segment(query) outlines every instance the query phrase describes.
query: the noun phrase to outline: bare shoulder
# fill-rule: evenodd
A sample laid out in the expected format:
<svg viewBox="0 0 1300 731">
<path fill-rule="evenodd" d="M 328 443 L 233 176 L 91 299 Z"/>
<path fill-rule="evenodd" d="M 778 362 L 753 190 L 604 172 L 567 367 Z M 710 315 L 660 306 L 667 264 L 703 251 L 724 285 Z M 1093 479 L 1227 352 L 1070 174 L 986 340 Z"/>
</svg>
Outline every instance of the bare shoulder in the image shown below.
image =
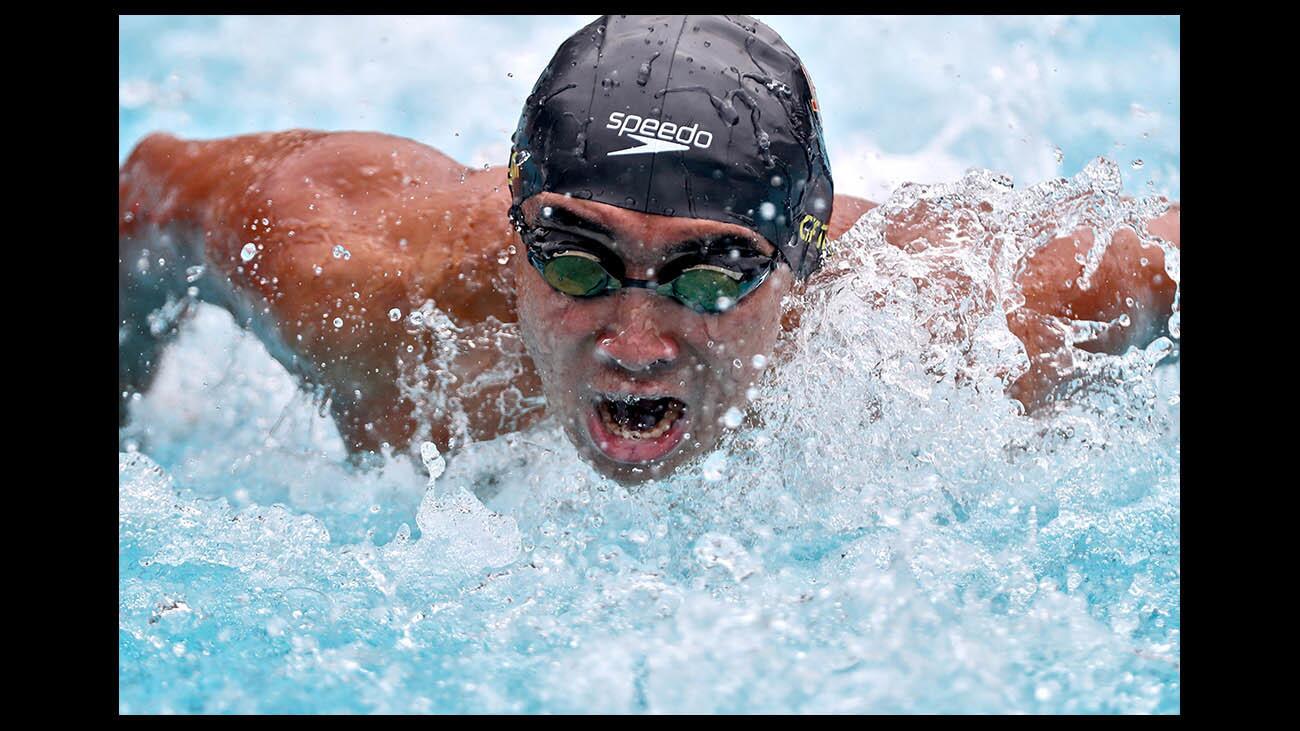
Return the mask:
<svg viewBox="0 0 1300 731">
<path fill-rule="evenodd" d="M 878 205 L 877 203 L 847 195 L 836 195 L 831 218 L 828 229 L 828 233 L 831 238 L 837 238 L 850 229 L 862 215 Z"/>
<path fill-rule="evenodd" d="M 425 185 L 444 186 L 459 180 L 467 173 L 467 168 L 433 147 L 410 139 L 376 132 L 335 132 L 316 135 L 310 142 L 297 148 L 280 160 L 275 173 L 276 182 L 299 189 L 315 184 L 345 193 L 364 189 L 373 194 L 391 193 L 404 187 Z"/>
<path fill-rule="evenodd" d="M 510 315 L 507 301 L 495 293 L 500 254 L 508 248 L 512 232 L 506 214 L 509 202 L 504 169 L 471 170 L 436 149 L 410 139 L 377 133 L 343 132 L 324 135 L 283 158 L 244 207 L 245 217 L 259 224 L 264 217 L 274 227 L 262 236 L 281 282 L 288 282 L 309 296 L 299 306 L 310 309 L 313 298 L 351 298 L 370 309 L 410 308 L 426 297 L 434 297 L 445 311 L 470 319 L 491 313 L 504 321 Z M 363 304 L 356 293 L 373 300 Z"/>
</svg>

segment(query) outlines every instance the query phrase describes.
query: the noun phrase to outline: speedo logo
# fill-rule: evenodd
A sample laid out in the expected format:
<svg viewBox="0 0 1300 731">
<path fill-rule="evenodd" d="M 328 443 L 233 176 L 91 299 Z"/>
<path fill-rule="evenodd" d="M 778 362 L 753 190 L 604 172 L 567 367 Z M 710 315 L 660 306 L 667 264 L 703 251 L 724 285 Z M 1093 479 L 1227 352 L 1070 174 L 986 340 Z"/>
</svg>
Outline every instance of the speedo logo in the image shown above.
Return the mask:
<svg viewBox="0 0 1300 731">
<path fill-rule="evenodd" d="M 626 135 L 639 144 L 632 147 L 609 152 L 608 156 L 639 154 L 652 154 L 662 152 L 677 152 L 687 150 L 692 146 L 701 149 L 707 149 L 713 141 L 713 133 L 699 129 L 699 123 L 688 126 L 652 119 L 645 119 L 637 115 L 613 111 L 605 128 L 618 130 L 618 137 Z"/>
</svg>

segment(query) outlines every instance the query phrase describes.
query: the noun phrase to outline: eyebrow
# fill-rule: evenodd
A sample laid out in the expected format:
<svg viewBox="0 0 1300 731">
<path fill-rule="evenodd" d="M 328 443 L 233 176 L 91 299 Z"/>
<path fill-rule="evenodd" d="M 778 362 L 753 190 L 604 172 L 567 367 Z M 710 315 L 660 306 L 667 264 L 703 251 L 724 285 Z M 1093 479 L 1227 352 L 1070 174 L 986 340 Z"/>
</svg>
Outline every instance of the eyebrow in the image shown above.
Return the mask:
<svg viewBox="0 0 1300 731">
<path fill-rule="evenodd" d="M 765 253 L 752 238 L 732 233 L 710 234 L 681 241 L 669 247 L 661 255 L 667 259 L 681 253 L 733 248 L 751 251 L 761 256 L 775 255 Z M 612 242 L 618 238 L 613 230 L 602 224 L 580 215 L 562 206 L 550 205 L 551 212 L 549 216 L 539 216 L 538 226 L 552 225 L 601 236 Z"/>
<path fill-rule="evenodd" d="M 544 206 L 543 211 L 548 207 L 551 211 L 550 215 L 539 214 L 538 226 L 551 225 L 597 234 L 611 240 L 616 238 L 614 232 L 604 225 L 574 213 L 567 209 L 559 206 Z"/>
</svg>

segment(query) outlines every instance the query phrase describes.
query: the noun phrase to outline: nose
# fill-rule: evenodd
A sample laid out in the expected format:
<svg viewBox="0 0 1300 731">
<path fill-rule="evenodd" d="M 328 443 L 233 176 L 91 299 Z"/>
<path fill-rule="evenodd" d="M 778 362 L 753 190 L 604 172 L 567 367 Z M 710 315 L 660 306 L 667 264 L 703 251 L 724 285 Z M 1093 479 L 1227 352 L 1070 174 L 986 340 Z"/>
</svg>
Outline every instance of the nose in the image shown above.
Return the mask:
<svg viewBox="0 0 1300 731">
<path fill-rule="evenodd" d="M 647 293 L 620 293 L 623 297 L 648 299 L 629 306 L 619 308 L 619 317 L 596 337 L 596 356 L 604 363 L 615 365 L 624 370 L 635 373 L 664 369 L 671 366 L 679 356 L 680 350 L 678 343 L 662 326 L 662 314 L 657 312 L 658 307 L 649 300 L 658 297 Z"/>
</svg>

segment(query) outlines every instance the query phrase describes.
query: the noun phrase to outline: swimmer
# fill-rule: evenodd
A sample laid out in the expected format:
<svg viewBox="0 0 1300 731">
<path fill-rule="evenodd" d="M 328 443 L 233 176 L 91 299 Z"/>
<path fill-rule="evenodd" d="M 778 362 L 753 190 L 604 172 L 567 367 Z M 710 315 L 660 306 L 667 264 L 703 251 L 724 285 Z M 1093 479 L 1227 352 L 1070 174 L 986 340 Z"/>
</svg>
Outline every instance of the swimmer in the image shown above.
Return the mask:
<svg viewBox="0 0 1300 731">
<path fill-rule="evenodd" d="M 798 327 L 798 313 L 782 309 L 785 296 L 823 283 L 834 274 L 820 267 L 836 240 L 875 203 L 834 193 L 814 89 L 799 58 L 768 26 L 744 16 L 605 16 L 563 42 L 525 103 L 507 166 L 475 171 L 418 142 L 378 133 L 290 131 L 194 142 L 156 133 L 141 140 L 119 172 L 119 420 L 125 422 L 129 397 L 147 390 L 161 355 L 189 303 L 200 300 L 224 307 L 307 387 L 327 394 L 330 412 L 351 454 L 408 450 L 426 438 L 446 452 L 459 433 L 477 441 L 525 428 L 546 414 L 556 417 L 582 457 L 607 476 L 629 484 L 662 475 L 717 446 L 723 413 L 745 405 L 745 393 L 769 362 L 783 328 Z M 1117 231 L 1088 291 L 1069 285 L 1083 271 L 1075 256 L 1091 247 L 1091 230 L 1053 240 L 1026 261 L 1018 278 L 1026 303 L 1007 317 L 1010 330 L 1025 343 L 1032 367 L 1007 389 L 1030 410 L 1044 404 L 1065 377 L 1054 356 L 1064 345 L 1049 319 L 1112 321 L 1127 314 L 1131 324 L 1081 347 L 1115 353 L 1161 335 L 1176 292 L 1158 247 L 1143 248 L 1129 228 Z M 447 317 L 434 327 L 485 336 L 442 358 L 428 328 L 411 327 L 413 313 Z M 1177 204 L 1148 225 L 1149 232 L 1179 246 L 1180 214 Z M 886 240 L 902 248 L 929 234 L 928 228 L 891 220 Z M 521 343 L 490 335 L 515 322 Z"/>
</svg>

